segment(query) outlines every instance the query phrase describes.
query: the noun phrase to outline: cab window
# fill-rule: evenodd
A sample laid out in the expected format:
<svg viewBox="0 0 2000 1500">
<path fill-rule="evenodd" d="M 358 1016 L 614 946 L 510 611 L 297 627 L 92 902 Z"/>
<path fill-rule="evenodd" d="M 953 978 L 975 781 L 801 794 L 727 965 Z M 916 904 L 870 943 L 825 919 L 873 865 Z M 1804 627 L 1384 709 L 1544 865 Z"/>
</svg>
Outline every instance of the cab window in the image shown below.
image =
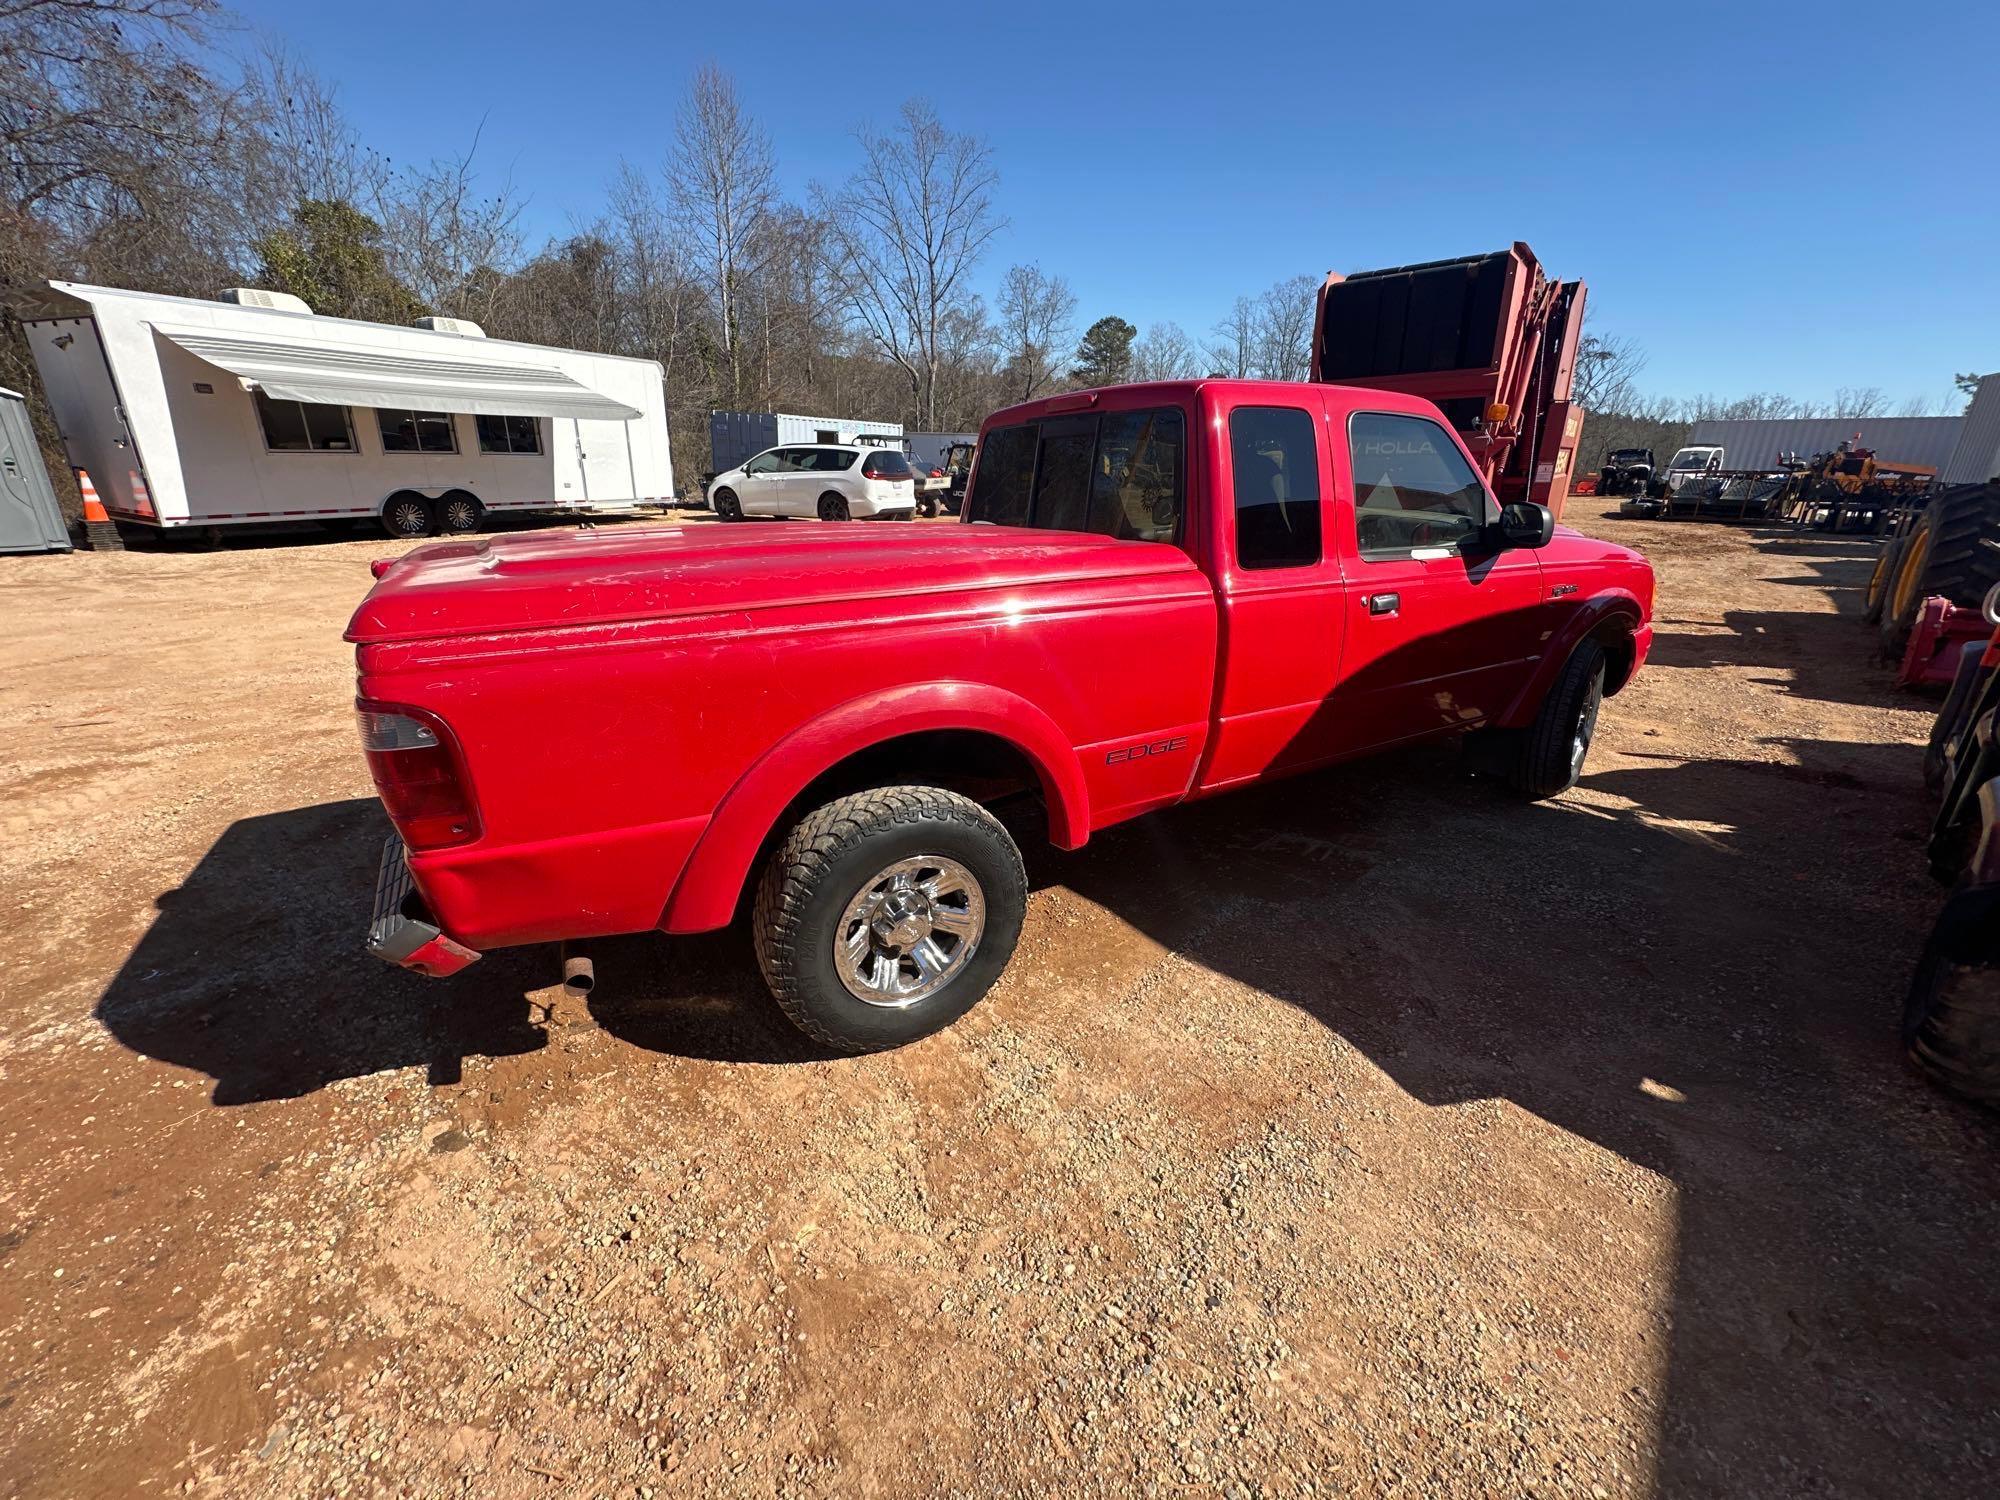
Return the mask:
<svg viewBox="0 0 2000 1500">
<path fill-rule="evenodd" d="M 1321 559 L 1320 477 L 1314 418 L 1304 409 L 1277 407 L 1238 407 L 1229 417 L 1238 562 L 1247 570 L 1311 565 Z"/>
<path fill-rule="evenodd" d="M 1179 535 L 1184 504 L 1184 420 L 1178 407 L 1045 418 L 1042 422 L 992 429 L 982 440 L 966 514 L 968 520 L 1039 529 L 1083 531 L 1128 540 L 1174 541 Z"/>
<path fill-rule="evenodd" d="M 1365 560 L 1403 557 L 1424 549 L 1454 547 L 1487 523 L 1485 486 L 1446 431 L 1433 420 L 1403 414 L 1357 412 L 1350 417 L 1349 430 L 1359 552 Z"/>
</svg>

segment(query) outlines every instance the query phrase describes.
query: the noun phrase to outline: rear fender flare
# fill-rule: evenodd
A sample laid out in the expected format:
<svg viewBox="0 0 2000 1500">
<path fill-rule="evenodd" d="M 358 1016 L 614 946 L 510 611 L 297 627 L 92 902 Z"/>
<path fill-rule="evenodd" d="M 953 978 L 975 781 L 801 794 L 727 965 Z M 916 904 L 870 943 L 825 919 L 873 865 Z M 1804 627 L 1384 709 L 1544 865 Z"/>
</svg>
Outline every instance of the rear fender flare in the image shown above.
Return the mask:
<svg viewBox="0 0 2000 1500">
<path fill-rule="evenodd" d="M 1594 637 L 1612 638 L 1633 633 L 1644 618 L 1644 612 L 1636 596 L 1622 589 L 1606 591 L 1583 602 L 1556 637 L 1548 643 L 1533 676 L 1497 721 L 1500 727 L 1519 728 L 1531 723 L 1567 660 L 1584 640 Z"/>
<path fill-rule="evenodd" d="M 925 731 L 960 730 L 990 734 L 1019 750 L 1036 771 L 1047 804 L 1049 837 L 1060 848 L 1077 848 L 1087 839 L 1090 826 L 1088 789 L 1073 745 L 1044 711 L 1014 693 L 985 684 L 943 683 L 894 688 L 849 701 L 795 729 L 763 754 L 725 795 L 678 878 L 658 925 L 670 932 L 700 932 L 724 926 L 731 920 L 758 854 L 782 813 L 815 779 L 853 755 L 890 740 Z"/>
</svg>

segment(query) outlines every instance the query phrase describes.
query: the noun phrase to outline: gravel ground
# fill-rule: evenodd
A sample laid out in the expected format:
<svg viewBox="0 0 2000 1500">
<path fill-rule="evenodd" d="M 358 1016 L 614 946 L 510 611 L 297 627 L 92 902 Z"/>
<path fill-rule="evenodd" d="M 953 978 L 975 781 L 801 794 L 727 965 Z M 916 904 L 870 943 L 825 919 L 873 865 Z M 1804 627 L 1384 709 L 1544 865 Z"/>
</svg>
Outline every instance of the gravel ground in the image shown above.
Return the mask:
<svg viewBox="0 0 2000 1500">
<path fill-rule="evenodd" d="M 745 933 L 603 943 L 590 1005 L 561 999 L 550 949 L 497 954 L 445 984 L 392 972 L 360 952 L 383 822 L 352 739 L 350 655 L 337 636 L 383 542 L 4 561 L 0 691 L 0 1493 L 23 1496 L 272 1495 L 1968 1495 L 1993 1493 L 2000 1462 L 1995 1126 L 1909 1075 L 1893 1040 L 1899 996 L 1937 897 L 1920 870 L 1918 763 L 1930 705 L 1892 692 L 1854 615 L 1870 552 L 1863 541 L 1599 518 L 1584 500 L 1579 524 L 1647 549 L 1662 573 L 1655 660 L 1608 709 L 1584 785 L 1552 805 L 1504 804 L 1442 752 L 1410 753 L 1142 820 L 1069 855 L 1041 852 L 1022 950 L 994 995 L 951 1032 L 886 1057 L 828 1058 L 788 1029 L 760 990 Z"/>
</svg>

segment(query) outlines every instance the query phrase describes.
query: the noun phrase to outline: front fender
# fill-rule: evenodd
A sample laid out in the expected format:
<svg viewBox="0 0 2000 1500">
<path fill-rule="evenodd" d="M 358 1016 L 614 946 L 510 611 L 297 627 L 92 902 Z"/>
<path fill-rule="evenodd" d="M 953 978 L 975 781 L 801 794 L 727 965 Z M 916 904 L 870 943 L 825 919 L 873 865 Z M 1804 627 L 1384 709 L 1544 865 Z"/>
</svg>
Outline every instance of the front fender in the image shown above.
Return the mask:
<svg viewBox="0 0 2000 1500">
<path fill-rule="evenodd" d="M 851 700 L 801 725 L 766 751 L 723 797 L 676 883 L 658 925 L 665 931 L 682 933 L 712 930 L 730 922 L 758 854 L 783 811 L 817 778 L 854 754 L 905 735 L 940 730 L 984 732 L 1011 744 L 1035 767 L 1047 804 L 1050 839 L 1062 848 L 1077 848 L 1086 840 L 1090 826 L 1088 790 L 1073 745 L 1044 711 L 1014 693 L 985 684 L 950 682 L 898 687 Z"/>
<path fill-rule="evenodd" d="M 1650 638 L 1650 627 L 1644 624 L 1646 613 L 1637 596 L 1626 588 L 1606 589 L 1578 605 L 1557 634 L 1550 639 L 1532 677 L 1497 721 L 1498 727 L 1519 728 L 1531 723 L 1570 655 L 1583 641 L 1595 635 L 1620 633 L 1634 637 L 1634 675 L 1642 663 Z"/>
</svg>

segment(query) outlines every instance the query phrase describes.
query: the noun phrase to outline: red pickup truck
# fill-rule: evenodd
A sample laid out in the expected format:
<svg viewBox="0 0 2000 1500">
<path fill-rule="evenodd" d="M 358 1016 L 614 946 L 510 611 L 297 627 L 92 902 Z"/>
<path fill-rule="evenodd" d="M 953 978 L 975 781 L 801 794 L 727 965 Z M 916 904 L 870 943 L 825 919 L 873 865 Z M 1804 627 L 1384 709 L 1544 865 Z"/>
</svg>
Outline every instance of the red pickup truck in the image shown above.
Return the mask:
<svg viewBox="0 0 2000 1500">
<path fill-rule="evenodd" d="M 1068 393 L 1001 411 L 986 422 L 959 524 L 771 523 L 592 529 L 436 542 L 385 564 L 353 618 L 363 747 L 397 835 L 385 849 L 370 949 L 424 974 L 453 973 L 488 948 L 656 929 L 685 934 L 726 926 L 749 900 L 757 962 L 790 1019 L 825 1044 L 854 1051 L 896 1045 L 945 1027 L 981 998 L 1010 960 L 1025 914 L 1026 881 L 1018 848 L 994 808 L 1035 798 L 1057 846 L 1081 847 L 1095 830 L 1164 806 L 1396 746 L 1462 735 L 1507 786 L 1530 799 L 1561 793 L 1580 773 L 1602 699 L 1629 681 L 1648 653 L 1654 577 L 1640 554 L 1557 527 L 1543 506 L 1497 504 L 1437 408 L 1412 396 L 1337 386 L 1208 379 Z"/>
</svg>

